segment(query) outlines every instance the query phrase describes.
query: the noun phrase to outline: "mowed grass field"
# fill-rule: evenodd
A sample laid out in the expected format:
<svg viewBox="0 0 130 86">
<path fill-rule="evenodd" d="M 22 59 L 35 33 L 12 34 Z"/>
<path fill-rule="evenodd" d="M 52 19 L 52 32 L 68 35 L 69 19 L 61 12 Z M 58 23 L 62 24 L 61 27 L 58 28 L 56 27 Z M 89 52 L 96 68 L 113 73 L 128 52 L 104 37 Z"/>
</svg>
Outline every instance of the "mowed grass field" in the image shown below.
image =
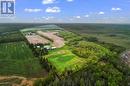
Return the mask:
<svg viewBox="0 0 130 86">
<path fill-rule="evenodd" d="M 41 76 L 41 73 L 45 72 L 44 71 L 39 63 L 39 62 L 38 58 L 34 57 L 31 50 L 29 48 L 26 44 L 25 42 L 11 42 L 13 43 L 8 43 L 0 44 L 0 75 L 6 76 L 8 75 L 12 75 L 10 76 L 15 75 L 21 76 L 32 77 Z"/>
<path fill-rule="evenodd" d="M 76 71 L 83 67 L 84 63 L 86 63 L 86 60 L 84 58 L 80 58 L 74 54 L 69 50 L 65 49 L 59 49 L 57 50 L 56 50 L 52 52 L 50 52 L 50 54 L 46 56 L 46 57 L 50 63 L 54 66 L 59 74 L 63 73 L 65 70 L 71 70 Z"/>
</svg>

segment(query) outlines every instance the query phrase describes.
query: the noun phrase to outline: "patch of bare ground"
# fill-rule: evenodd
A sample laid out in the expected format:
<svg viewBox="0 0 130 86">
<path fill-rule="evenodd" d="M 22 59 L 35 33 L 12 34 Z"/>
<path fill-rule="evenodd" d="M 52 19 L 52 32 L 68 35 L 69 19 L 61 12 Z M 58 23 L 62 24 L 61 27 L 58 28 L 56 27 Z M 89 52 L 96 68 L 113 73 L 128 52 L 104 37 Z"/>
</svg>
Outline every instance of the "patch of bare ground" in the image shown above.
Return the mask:
<svg viewBox="0 0 130 86">
<path fill-rule="evenodd" d="M 53 42 L 52 46 L 57 47 L 55 48 L 60 48 L 64 46 L 65 44 L 65 43 L 64 39 L 56 35 L 58 32 L 49 32 L 37 31 L 37 34 L 42 35 L 42 36 L 50 39 L 54 41 Z"/>
<path fill-rule="evenodd" d="M 35 81 L 35 80 L 48 76 L 48 72 L 44 69 L 42 71 L 37 74 L 35 74 L 31 77 L 15 76 L 1 76 L 0 74 L 0 86 L 33 86 L 33 85 Z"/>
<path fill-rule="evenodd" d="M 44 44 L 48 44 L 49 42 L 50 41 L 38 35 L 28 35 L 26 36 L 25 36 L 30 44 L 39 44 L 37 43 Z"/>
<path fill-rule="evenodd" d="M 6 86 L 10 85 L 8 86 L 33 86 L 35 80 L 39 78 L 31 78 L 29 79 L 24 77 L 18 76 L 0 76 L 0 86 L 2 85 L 2 86 L 6 85 Z"/>
<path fill-rule="evenodd" d="M 128 52 L 123 53 L 122 57 L 124 62 L 130 66 L 130 51 L 126 51 Z"/>
</svg>

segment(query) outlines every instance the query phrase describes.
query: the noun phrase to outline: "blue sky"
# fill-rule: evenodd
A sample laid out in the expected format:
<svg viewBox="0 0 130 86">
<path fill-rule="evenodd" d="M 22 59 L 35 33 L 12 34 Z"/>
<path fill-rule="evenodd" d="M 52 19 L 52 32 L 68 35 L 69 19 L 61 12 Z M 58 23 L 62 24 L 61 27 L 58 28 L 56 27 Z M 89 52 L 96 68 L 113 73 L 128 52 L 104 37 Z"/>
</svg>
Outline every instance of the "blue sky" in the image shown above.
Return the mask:
<svg viewBox="0 0 130 86">
<path fill-rule="evenodd" d="M 130 23 L 130 0 L 15 0 L 16 4 L 15 5 L 15 12 L 16 14 L 12 17 L 0 17 L 0 22 L 24 22 L 47 23 Z"/>
</svg>

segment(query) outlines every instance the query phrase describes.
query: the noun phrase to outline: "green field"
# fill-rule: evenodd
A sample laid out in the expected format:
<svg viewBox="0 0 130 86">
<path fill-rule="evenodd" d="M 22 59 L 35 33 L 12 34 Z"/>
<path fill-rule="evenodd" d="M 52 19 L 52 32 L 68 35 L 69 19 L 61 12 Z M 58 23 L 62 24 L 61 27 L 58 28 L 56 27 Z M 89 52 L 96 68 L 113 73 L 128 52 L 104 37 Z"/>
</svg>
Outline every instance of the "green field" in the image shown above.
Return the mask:
<svg viewBox="0 0 130 86">
<path fill-rule="evenodd" d="M 44 73 L 43 72 L 43 70 L 40 64 L 39 65 L 39 61 L 38 58 L 34 57 L 31 51 L 28 46 L 27 46 L 25 42 L 14 42 L 12 43 L 8 43 L 0 44 L 0 69 L 1 67 L 0 71 L 0 75 L 17 75 L 30 77 L 41 76 L 40 74 Z"/>
<path fill-rule="evenodd" d="M 130 49 L 130 35 L 120 34 L 116 34 L 113 36 L 112 36 L 108 34 L 109 35 L 105 34 L 85 34 L 85 36 L 90 37 L 94 37 L 98 38 L 98 40 L 103 42 L 110 43 L 120 46 L 127 48 L 125 49 Z"/>
<path fill-rule="evenodd" d="M 55 67 L 58 73 L 61 73 L 65 71 L 66 70 L 71 70 L 76 71 L 80 69 L 84 64 L 86 62 L 84 58 L 80 58 L 74 54 L 70 51 L 66 49 L 59 49 L 59 50 L 51 52 L 50 54 L 46 56 L 46 57 L 51 64 Z"/>
<path fill-rule="evenodd" d="M 33 31 L 42 30 L 61 30 L 63 29 L 56 25 L 41 25 L 43 26 L 39 26 L 31 28 L 26 28 L 19 31 L 24 32 Z"/>
<path fill-rule="evenodd" d="M 130 48 L 130 25 L 120 24 L 59 24 L 59 26 L 66 29 L 67 30 L 81 35 L 84 36 L 88 37 L 89 36 L 98 38 L 99 41 L 108 43 L 112 43 L 116 45 L 124 47 L 129 50 Z"/>
</svg>

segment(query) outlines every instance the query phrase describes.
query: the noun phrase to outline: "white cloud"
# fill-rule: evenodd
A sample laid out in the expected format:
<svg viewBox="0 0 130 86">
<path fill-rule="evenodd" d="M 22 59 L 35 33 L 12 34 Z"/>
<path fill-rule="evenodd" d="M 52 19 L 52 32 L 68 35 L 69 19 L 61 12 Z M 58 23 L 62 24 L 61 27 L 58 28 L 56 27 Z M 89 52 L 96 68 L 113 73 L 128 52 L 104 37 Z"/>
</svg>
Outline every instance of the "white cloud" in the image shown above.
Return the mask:
<svg viewBox="0 0 130 86">
<path fill-rule="evenodd" d="M 60 8 L 58 7 L 48 7 L 45 11 L 45 12 L 50 13 L 57 13 L 61 12 Z"/>
<path fill-rule="evenodd" d="M 97 13 L 100 15 L 104 15 L 105 13 L 101 11 L 102 12 Z"/>
<path fill-rule="evenodd" d="M 75 16 L 74 18 L 80 19 L 82 17 L 80 16 Z"/>
<path fill-rule="evenodd" d="M 57 0 L 43 0 L 42 3 L 45 4 L 52 4 Z"/>
<path fill-rule="evenodd" d="M 73 2 L 75 0 L 66 0 L 69 2 Z"/>
<path fill-rule="evenodd" d="M 119 11 L 123 9 L 119 8 L 113 8 L 110 10 L 115 11 Z"/>
<path fill-rule="evenodd" d="M 24 11 L 27 12 L 31 12 L 29 13 L 34 12 L 41 12 L 42 10 L 43 9 L 39 9 L 35 8 L 36 9 L 25 8 Z"/>
<path fill-rule="evenodd" d="M 41 17 L 46 20 L 54 19 L 54 17 L 52 16 L 48 16 L 50 17 Z"/>
<path fill-rule="evenodd" d="M 89 17 L 89 15 L 85 15 L 84 17 Z"/>
</svg>

